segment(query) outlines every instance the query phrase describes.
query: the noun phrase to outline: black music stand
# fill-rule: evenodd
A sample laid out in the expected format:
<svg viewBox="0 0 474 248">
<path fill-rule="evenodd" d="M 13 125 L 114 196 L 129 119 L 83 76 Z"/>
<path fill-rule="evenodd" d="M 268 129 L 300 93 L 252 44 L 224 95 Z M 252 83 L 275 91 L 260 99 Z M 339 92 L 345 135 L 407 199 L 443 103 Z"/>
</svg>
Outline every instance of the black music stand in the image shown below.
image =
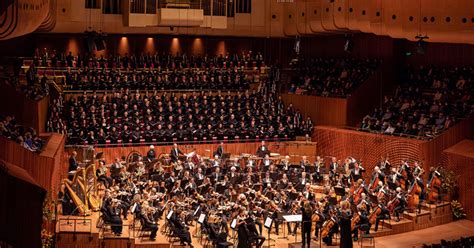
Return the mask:
<svg viewBox="0 0 474 248">
<path fill-rule="evenodd" d="M 267 230 L 268 235 L 267 242 L 267 246 L 263 246 L 269 248 L 273 246 L 275 246 L 275 244 L 271 244 L 270 242 L 275 240 L 271 239 L 271 230 L 273 223 L 273 219 L 270 217 L 268 217 L 265 219 L 264 226 Z"/>
</svg>

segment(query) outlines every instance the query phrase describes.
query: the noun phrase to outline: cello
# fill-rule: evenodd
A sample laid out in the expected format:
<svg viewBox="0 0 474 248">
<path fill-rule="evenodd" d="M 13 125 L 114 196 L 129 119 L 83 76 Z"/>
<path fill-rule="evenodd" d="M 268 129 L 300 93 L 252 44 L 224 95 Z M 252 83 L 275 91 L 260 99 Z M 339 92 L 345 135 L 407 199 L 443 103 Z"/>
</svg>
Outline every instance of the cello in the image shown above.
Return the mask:
<svg viewBox="0 0 474 248">
<path fill-rule="evenodd" d="M 416 208 L 419 204 L 420 199 L 419 196 L 422 190 L 421 189 L 421 188 L 416 181 L 417 180 L 414 180 L 408 192 L 408 197 L 407 201 L 408 205 L 408 209 L 416 209 Z"/>
<path fill-rule="evenodd" d="M 369 221 L 371 225 L 374 225 L 376 221 L 377 216 L 382 212 L 382 207 L 381 209 L 380 205 L 377 205 L 377 207 L 375 207 L 369 216 Z"/>
</svg>

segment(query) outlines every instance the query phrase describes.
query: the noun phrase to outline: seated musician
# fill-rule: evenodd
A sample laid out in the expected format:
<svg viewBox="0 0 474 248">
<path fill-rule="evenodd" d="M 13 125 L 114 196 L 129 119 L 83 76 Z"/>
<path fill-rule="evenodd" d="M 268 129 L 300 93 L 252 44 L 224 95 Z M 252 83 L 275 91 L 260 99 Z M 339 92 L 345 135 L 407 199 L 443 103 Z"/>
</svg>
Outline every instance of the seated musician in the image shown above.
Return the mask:
<svg viewBox="0 0 474 248">
<path fill-rule="evenodd" d="M 392 168 L 392 174 L 387 178 L 387 182 L 391 190 L 396 190 L 396 189 L 400 184 L 400 180 L 405 180 L 405 179 L 402 174 L 397 171 L 396 168 Z"/>
<path fill-rule="evenodd" d="M 323 173 L 322 169 L 324 168 L 324 163 L 323 159 L 319 156 L 317 156 L 315 162 L 314 161 L 314 166 L 313 181 L 316 183 L 318 183 L 322 182 L 323 178 L 322 171 Z"/>
<path fill-rule="evenodd" d="M 269 151 L 267 146 L 265 145 L 265 141 L 261 141 L 261 145 L 258 148 L 256 152 L 256 155 L 259 157 L 263 158 L 266 156 L 264 155 L 269 155 L 270 153 L 270 151 Z"/>
<path fill-rule="evenodd" d="M 175 143 L 174 142 L 173 147 L 170 152 L 171 162 L 174 162 L 175 163 L 179 161 L 179 155 L 184 155 L 184 153 L 179 149 L 177 144 Z"/>
<path fill-rule="evenodd" d="M 240 236 L 240 231 L 239 234 L 239 242 L 238 247 L 246 248 L 252 246 L 252 244 L 256 244 L 256 247 L 259 248 L 264 244 L 265 239 L 263 236 L 259 235 L 256 228 L 254 219 L 249 215 L 247 211 L 243 211 L 241 215 L 240 214 L 238 218 L 239 232 L 240 230 L 240 226 L 242 225 L 246 225 L 243 228 L 245 233 L 247 234 L 242 237 L 243 238 L 247 237 L 247 241 L 243 241 Z"/>
<path fill-rule="evenodd" d="M 351 169 L 350 178 L 351 176 L 351 182 L 356 182 L 360 179 L 363 178 L 363 172 L 365 172 L 365 170 L 364 168 L 360 166 L 358 162 L 355 162 L 354 164 L 354 168 Z"/>
<path fill-rule="evenodd" d="M 286 155 L 280 162 L 279 169 L 283 171 L 288 171 L 290 167 L 290 156 Z"/>
<path fill-rule="evenodd" d="M 149 206 L 145 206 L 142 208 L 141 215 L 142 225 L 144 230 L 146 230 L 150 231 L 150 240 L 154 241 L 156 238 L 157 233 L 158 229 L 158 226 L 155 213 L 157 212 L 156 208 Z"/>
<path fill-rule="evenodd" d="M 148 162 L 151 162 L 155 160 L 156 158 L 156 153 L 154 149 L 154 146 L 152 145 L 150 145 L 149 150 L 147 153 L 147 154 L 146 158 Z"/>
<path fill-rule="evenodd" d="M 108 177 L 107 174 L 107 169 L 105 165 L 104 161 L 99 161 L 99 167 L 96 171 L 97 181 L 102 183 L 106 188 L 109 188 L 112 184 L 113 181 L 112 178 Z"/>
<path fill-rule="evenodd" d="M 323 242 L 328 246 L 332 246 L 333 235 L 338 231 L 339 227 L 338 222 L 339 224 L 339 221 L 337 215 L 338 210 L 334 208 L 336 207 L 335 206 L 327 204 L 328 206 L 325 208 L 324 213 L 326 217 L 326 222 L 329 221 L 335 222 L 334 223 L 334 225 L 330 228 L 326 237 L 323 237 Z M 324 224 L 322 228 L 324 229 Z"/>
<path fill-rule="evenodd" d="M 270 166 L 272 163 L 272 161 L 270 159 L 269 154 L 265 154 L 264 157 L 263 162 L 262 160 L 263 166 L 263 171 L 266 172 L 268 171 Z"/>
<path fill-rule="evenodd" d="M 117 199 L 113 199 L 107 209 L 108 218 L 107 222 L 111 223 L 111 228 L 114 233 L 116 236 L 120 236 L 122 234 L 123 222 L 121 218 L 120 219 L 121 210 L 119 206 L 119 202 Z"/>
<path fill-rule="evenodd" d="M 208 223 L 207 228 L 208 228 L 209 236 L 211 240 L 215 241 L 216 245 L 217 248 L 224 248 L 228 247 L 229 243 L 227 242 L 227 238 L 228 234 L 225 230 L 225 228 L 222 228 L 222 232 L 220 229 L 221 229 L 221 222 L 217 222 L 213 223 Z"/>
<path fill-rule="evenodd" d="M 397 218 L 396 220 L 397 222 L 400 221 L 400 214 L 403 214 L 403 212 L 405 209 L 407 205 L 407 201 L 400 187 L 397 187 L 396 190 L 397 194 L 396 196 L 399 201 L 399 203 L 394 209 L 394 213 Z"/>
<path fill-rule="evenodd" d="M 117 182 L 120 182 L 121 180 L 121 173 L 123 166 L 119 158 L 115 158 L 115 162 L 111 165 L 110 170 L 110 174 L 111 178 Z"/>
<path fill-rule="evenodd" d="M 381 209 L 380 213 L 377 215 L 375 225 L 374 231 L 377 232 L 379 224 L 379 222 L 382 220 L 386 220 L 390 219 L 390 212 L 387 208 L 383 202 L 382 201 L 379 205 L 379 206 Z"/>
<path fill-rule="evenodd" d="M 332 157 L 331 162 L 329 166 L 329 175 L 332 181 L 334 181 L 335 178 L 338 173 L 337 171 L 339 166 L 338 161 L 337 163 L 337 159 L 336 157 Z"/>
<path fill-rule="evenodd" d="M 193 247 L 192 242 L 191 235 L 189 231 L 189 229 L 186 225 L 184 221 L 184 217 L 182 213 L 183 213 L 181 209 L 176 209 L 175 213 L 173 215 L 171 219 L 170 217 L 170 222 L 173 224 L 175 233 L 180 239 L 181 241 L 180 246 L 184 246 L 186 242 L 191 248 Z"/>
<path fill-rule="evenodd" d="M 300 168 L 303 170 L 307 170 L 308 167 L 312 165 L 311 164 L 307 157 L 308 156 L 302 156 L 302 160 L 300 162 Z"/>
<path fill-rule="evenodd" d="M 366 205 L 358 205 L 357 207 L 359 216 L 360 218 L 358 223 L 356 224 L 354 229 L 353 232 L 354 241 L 357 241 L 359 236 L 358 234 L 359 230 L 363 232 L 365 233 L 363 234 L 369 234 L 371 226 L 368 216 L 369 211 L 367 210 Z"/>
</svg>

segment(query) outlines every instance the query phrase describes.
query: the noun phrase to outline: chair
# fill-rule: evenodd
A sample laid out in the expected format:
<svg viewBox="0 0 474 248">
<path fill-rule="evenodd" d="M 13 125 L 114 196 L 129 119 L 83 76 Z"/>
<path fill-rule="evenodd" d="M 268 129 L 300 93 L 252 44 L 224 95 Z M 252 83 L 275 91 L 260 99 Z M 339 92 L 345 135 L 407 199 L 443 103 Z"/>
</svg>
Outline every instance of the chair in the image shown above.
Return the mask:
<svg viewBox="0 0 474 248">
<path fill-rule="evenodd" d="M 370 247 L 375 247 L 375 242 L 373 234 L 369 234 L 361 233 L 359 239 L 359 243 L 360 247 L 364 247 L 363 244 L 364 240 L 370 241 Z"/>
</svg>

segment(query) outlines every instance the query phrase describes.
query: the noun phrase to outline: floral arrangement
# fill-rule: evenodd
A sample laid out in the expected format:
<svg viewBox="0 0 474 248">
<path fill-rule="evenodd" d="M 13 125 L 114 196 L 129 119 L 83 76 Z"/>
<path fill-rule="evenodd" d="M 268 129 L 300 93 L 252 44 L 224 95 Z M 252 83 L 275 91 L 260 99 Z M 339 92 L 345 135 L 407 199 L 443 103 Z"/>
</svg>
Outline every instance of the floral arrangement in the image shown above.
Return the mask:
<svg viewBox="0 0 474 248">
<path fill-rule="evenodd" d="M 45 229 L 43 229 L 41 233 L 42 247 L 43 248 L 50 248 L 54 247 L 54 238 L 53 240 L 54 234 L 50 232 L 49 232 Z"/>
<path fill-rule="evenodd" d="M 466 218 L 466 214 L 463 207 L 462 207 L 461 203 L 455 200 L 451 201 L 451 207 L 454 217 L 455 220 L 463 219 Z"/>
</svg>

